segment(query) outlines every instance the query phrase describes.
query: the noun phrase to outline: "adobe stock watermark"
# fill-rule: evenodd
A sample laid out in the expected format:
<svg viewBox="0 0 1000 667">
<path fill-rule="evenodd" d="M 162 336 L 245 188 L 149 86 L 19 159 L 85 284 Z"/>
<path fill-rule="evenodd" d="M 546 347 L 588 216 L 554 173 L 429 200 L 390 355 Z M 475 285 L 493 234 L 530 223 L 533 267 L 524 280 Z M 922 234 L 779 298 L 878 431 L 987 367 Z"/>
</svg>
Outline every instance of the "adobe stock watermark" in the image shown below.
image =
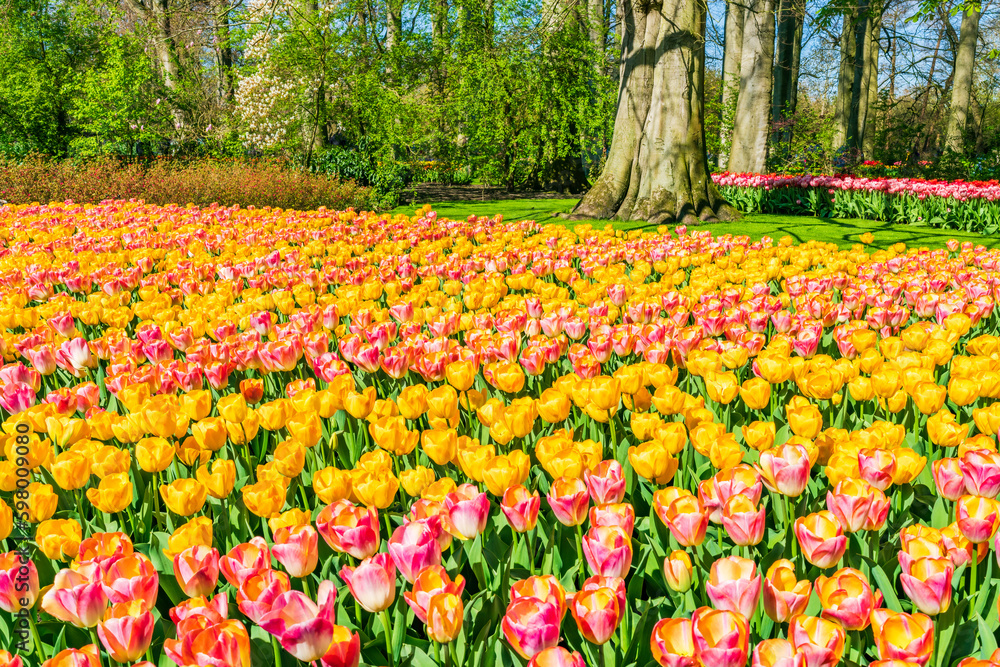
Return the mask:
<svg viewBox="0 0 1000 667">
<path fill-rule="evenodd" d="M 31 452 L 30 446 L 33 433 L 31 425 L 26 422 L 21 422 L 16 425 L 15 442 L 16 489 L 14 495 L 15 500 L 13 529 L 10 538 L 16 543 L 15 552 L 18 557 L 19 567 L 15 580 L 14 591 L 23 595 L 19 598 L 20 609 L 14 616 L 15 652 L 23 656 L 28 655 L 32 648 L 31 638 L 32 630 L 30 600 L 27 594 L 29 590 L 29 565 L 30 559 L 29 544 L 34 539 L 28 519 L 30 472 L 28 456 Z"/>
</svg>

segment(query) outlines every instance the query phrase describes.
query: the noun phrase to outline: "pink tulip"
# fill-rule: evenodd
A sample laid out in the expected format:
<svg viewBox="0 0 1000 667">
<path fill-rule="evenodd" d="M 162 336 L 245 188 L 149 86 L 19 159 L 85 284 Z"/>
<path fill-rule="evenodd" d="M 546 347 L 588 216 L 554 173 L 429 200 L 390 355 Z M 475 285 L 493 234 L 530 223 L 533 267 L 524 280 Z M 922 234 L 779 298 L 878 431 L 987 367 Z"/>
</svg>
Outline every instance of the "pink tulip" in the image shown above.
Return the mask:
<svg viewBox="0 0 1000 667">
<path fill-rule="evenodd" d="M 952 595 L 952 580 L 955 566 L 949 558 L 920 558 L 910 561 L 900 576 L 900 582 L 907 596 L 922 613 L 935 615 L 945 612 L 950 606 Z"/>
<path fill-rule="evenodd" d="M 558 645 L 559 641 L 561 615 L 556 605 L 536 598 L 526 597 L 511 602 L 501 623 L 501 629 L 510 646 L 523 658 L 529 660 L 545 649 Z"/>
<path fill-rule="evenodd" d="M 749 546 L 759 544 L 763 538 L 765 527 L 765 511 L 763 506 L 757 508 L 749 497 L 739 494 L 730 497 L 724 504 L 721 518 L 723 526 L 729 536 L 737 546 Z"/>
<path fill-rule="evenodd" d="M 432 530 L 422 521 L 411 521 L 395 529 L 388 543 L 388 551 L 396 567 L 407 582 L 412 584 L 421 570 L 430 565 L 440 565 L 442 557 L 441 550 Z"/>
<path fill-rule="evenodd" d="M 0 554 L 0 609 L 11 614 L 15 614 L 23 608 L 32 609 L 39 592 L 39 581 L 37 569 L 33 561 L 27 558 L 23 560 L 17 551 Z"/>
<path fill-rule="evenodd" d="M 227 593 L 220 593 L 210 600 L 204 597 L 190 598 L 169 610 L 169 617 L 174 624 L 178 625 L 185 619 L 195 616 L 204 617 L 209 624 L 216 624 L 228 619 L 229 606 Z M 287 581 L 287 576 L 283 574 Z"/>
<path fill-rule="evenodd" d="M 361 562 L 356 568 L 345 566 L 341 569 L 340 576 L 345 582 L 354 597 L 364 609 L 372 613 L 378 613 L 388 608 L 395 598 L 396 588 L 395 567 L 388 553 L 379 553 Z"/>
<path fill-rule="evenodd" d="M 607 642 L 616 630 L 623 611 L 619 605 L 615 591 L 608 588 L 601 587 L 582 591 L 575 594 L 570 602 L 570 610 L 580 633 L 587 641 L 597 645 L 601 645 Z"/>
<path fill-rule="evenodd" d="M 270 552 L 264 537 L 253 537 L 248 543 L 240 544 L 234 547 L 224 556 L 220 557 L 220 571 L 232 586 L 239 588 L 246 579 L 264 570 L 271 568 Z"/>
<path fill-rule="evenodd" d="M 104 593 L 112 604 L 122 603 L 137 599 L 143 600 L 149 609 L 153 609 L 157 598 L 159 579 L 158 573 L 150 559 L 140 553 L 134 553 L 114 561 L 103 575 L 102 582 Z"/>
<path fill-rule="evenodd" d="M 591 527 L 604 526 L 616 526 L 622 528 L 628 537 L 632 537 L 635 521 L 635 512 L 633 506 L 627 503 L 603 504 L 591 507 L 589 514 L 590 523 Z"/>
<path fill-rule="evenodd" d="M 960 498 L 956 504 L 956 517 L 959 529 L 964 537 L 974 544 L 979 544 L 987 541 L 993 537 L 1000 523 L 1000 503 L 993 499 L 967 495 Z"/>
<path fill-rule="evenodd" d="M 966 484 L 960 460 L 956 458 L 944 458 L 932 463 L 933 477 L 938 494 L 942 497 L 955 502 L 966 493 Z"/>
<path fill-rule="evenodd" d="M 500 505 L 508 523 L 515 532 L 524 533 L 535 528 L 540 507 L 540 497 L 537 491 L 529 492 L 522 484 L 509 487 L 504 493 Z"/>
<path fill-rule="evenodd" d="M 624 615 L 627 603 L 627 591 L 624 579 L 617 577 L 608 577 L 597 575 L 589 577 L 585 581 L 579 592 L 595 590 L 599 588 L 607 588 L 614 591 L 619 608 Z"/>
<path fill-rule="evenodd" d="M 534 598 L 555 604 L 559 610 L 560 618 L 564 616 L 567 609 L 567 600 L 568 596 L 562 585 L 554 575 L 537 575 L 516 582 L 511 586 L 510 599 L 511 603 L 520 598 Z"/>
<path fill-rule="evenodd" d="M 326 580 L 320 584 L 318 592 L 318 604 L 299 591 L 288 591 L 277 597 L 268 613 L 258 623 L 264 630 L 278 638 L 283 648 L 299 660 L 308 663 L 322 658 L 327 652 L 333 642 L 336 613 L 335 607 L 336 589 L 332 581 Z"/>
<path fill-rule="evenodd" d="M 559 646 L 544 649 L 544 650 L 536 654 L 529 662 L 527 667 L 586 667 L 584 660 L 580 653 L 576 652 L 571 652 L 564 648 Z"/>
<path fill-rule="evenodd" d="M 589 504 L 589 495 L 586 485 L 580 480 L 576 478 L 561 477 L 553 481 L 547 496 L 548 502 L 557 520 L 564 525 L 571 527 L 582 524 L 587 517 L 587 511 Z"/>
<path fill-rule="evenodd" d="M 357 559 L 362 560 L 375 554 L 379 550 L 380 540 L 378 510 L 374 507 L 357 507 L 347 499 L 335 502 L 323 509 L 316 519 L 316 527 L 330 547 L 341 553 L 346 553 Z"/>
<path fill-rule="evenodd" d="M 811 462 L 807 451 L 803 446 L 786 444 L 779 447 L 762 452 L 756 470 L 761 476 L 763 484 L 770 490 L 792 498 L 800 496 L 803 492 L 809 480 L 811 467 Z"/>
<path fill-rule="evenodd" d="M 757 644 L 754 648 L 751 660 L 751 667 L 805 667 L 805 656 L 796 650 L 793 644 L 788 639 L 768 639 Z"/>
<path fill-rule="evenodd" d="M 745 495 L 756 505 L 762 496 L 763 484 L 761 476 L 752 466 L 745 464 L 741 464 L 719 472 L 710 480 L 714 490 L 714 494 L 722 504 L 735 495 Z"/>
<path fill-rule="evenodd" d="M 69 569 L 63 569 L 56 574 L 53 585 L 42 597 L 41 608 L 49 614 L 62 621 L 80 628 L 92 628 L 101 620 L 108 605 L 108 600 L 99 582 L 92 582 L 82 574 Z"/>
<path fill-rule="evenodd" d="M 736 556 L 731 556 L 715 560 L 711 568 L 709 580 L 706 584 L 706 591 L 710 600 L 717 609 L 738 612 L 747 618 L 751 618 L 760 600 L 762 580 L 756 569 L 756 565 L 753 561 Z"/>
<path fill-rule="evenodd" d="M 848 539 L 844 536 L 842 527 L 831 512 L 824 510 L 795 520 L 794 532 L 804 555 L 809 562 L 823 569 L 831 567 L 838 562 L 846 550 Z"/>
<path fill-rule="evenodd" d="M 427 615 L 431 599 L 439 594 L 446 593 L 461 596 L 465 583 L 464 578 L 458 574 L 453 582 L 442 565 L 432 565 L 423 569 L 416 577 L 413 583 L 411 591 L 404 592 L 403 597 L 418 619 L 423 623 L 427 623 Z"/>
<path fill-rule="evenodd" d="M 113 604 L 104 618 L 97 626 L 97 633 L 101 643 L 115 662 L 128 663 L 137 660 L 145 654 L 151 644 L 155 622 L 153 615 L 141 600 Z"/>
<path fill-rule="evenodd" d="M 836 487 L 827 493 L 826 504 L 828 509 L 842 526 L 845 532 L 853 533 L 862 530 L 867 522 L 872 505 L 873 496 L 872 491 L 873 487 L 868 482 L 848 478 L 837 483 Z"/>
<path fill-rule="evenodd" d="M 623 529 L 617 526 L 597 526 L 589 530 L 582 540 L 582 548 L 590 571 L 594 574 L 603 576 L 624 578 L 630 569 L 633 553 L 631 541 Z"/>
<path fill-rule="evenodd" d="M 250 619 L 259 624 L 261 619 L 269 613 L 275 600 L 284 593 L 291 590 L 290 579 L 286 573 L 270 569 L 266 569 L 245 579 L 236 594 L 237 603 L 241 612 Z"/>
<path fill-rule="evenodd" d="M 274 532 L 274 544 L 272 552 L 276 560 L 283 565 L 286 570 L 292 577 L 301 578 L 310 575 L 315 569 L 318 563 L 318 532 L 311 526 L 305 525 L 282 527 Z"/>
<path fill-rule="evenodd" d="M 655 660 L 663 667 L 695 667 L 695 650 L 692 620 L 687 618 L 669 618 L 659 620 L 654 627 L 650 639 L 651 651 Z"/>
<path fill-rule="evenodd" d="M 964 453 L 960 465 L 964 480 L 966 492 L 971 495 L 994 498 L 1000 493 L 1000 453 L 983 450 L 971 450 Z"/>
<path fill-rule="evenodd" d="M 626 482 L 621 464 L 614 459 L 602 461 L 592 472 L 588 469 L 584 469 L 584 480 L 587 486 L 589 494 L 596 504 L 621 503 L 626 493 Z"/>
<path fill-rule="evenodd" d="M 788 638 L 799 653 L 803 655 L 806 667 L 836 667 L 840 661 L 845 649 L 846 639 L 846 631 L 836 623 L 821 618 L 798 615 L 789 623 Z"/>
<path fill-rule="evenodd" d="M 868 627 L 871 612 L 878 604 L 866 577 L 860 571 L 846 566 L 834 573 L 831 577 L 819 576 L 814 584 L 823 609 L 822 618 L 836 622 L 847 631 L 863 630 Z"/>
<path fill-rule="evenodd" d="M 893 483 L 893 477 L 897 468 L 895 458 L 891 451 L 880 449 L 862 449 L 858 454 L 860 477 L 879 490 L 884 491 Z"/>
<path fill-rule="evenodd" d="M 474 539 L 484 530 L 489 516 L 490 502 L 486 493 L 480 493 L 475 485 L 469 484 L 463 484 L 445 497 L 444 506 L 450 520 L 454 536 L 464 540 Z"/>
<path fill-rule="evenodd" d="M 744 667 L 749 653 L 749 626 L 747 618 L 740 613 L 727 610 L 714 610 L 703 606 L 694 612 L 692 619 L 694 644 L 698 662 L 705 667 Z"/>
<path fill-rule="evenodd" d="M 175 576 L 182 589 L 190 597 L 206 596 L 215 589 L 219 574 L 219 554 L 217 550 L 203 545 L 198 545 L 188 548 L 175 556 L 173 563 Z"/>
</svg>

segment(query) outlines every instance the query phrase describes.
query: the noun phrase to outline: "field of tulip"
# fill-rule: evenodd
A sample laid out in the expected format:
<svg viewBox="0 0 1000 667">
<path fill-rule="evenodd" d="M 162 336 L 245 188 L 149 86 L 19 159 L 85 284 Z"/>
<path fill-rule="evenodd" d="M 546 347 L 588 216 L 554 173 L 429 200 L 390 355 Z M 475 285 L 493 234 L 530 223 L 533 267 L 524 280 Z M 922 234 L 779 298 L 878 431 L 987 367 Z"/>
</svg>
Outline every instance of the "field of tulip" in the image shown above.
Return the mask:
<svg viewBox="0 0 1000 667">
<path fill-rule="evenodd" d="M 726 236 L 684 229 L 624 232 L 487 218 L 439 219 L 428 205 L 411 216 L 320 210 L 163 207 L 122 202 L 0 207 L 0 323 L 2 431 L 0 553 L 0 665 L 209 667 L 406 665 L 495 666 L 834 667 L 838 665 L 991 667 L 1000 664 L 997 647 L 1000 527 L 1000 336 L 1000 252 L 964 244 L 936 251 L 884 250 Z"/>
<path fill-rule="evenodd" d="M 725 198 L 743 213 L 770 213 L 878 220 L 910 225 L 929 226 L 987 234 L 996 234 L 1000 229 L 1000 181 L 971 182 L 879 177 L 745 174 L 719 173 L 712 178 Z"/>
</svg>

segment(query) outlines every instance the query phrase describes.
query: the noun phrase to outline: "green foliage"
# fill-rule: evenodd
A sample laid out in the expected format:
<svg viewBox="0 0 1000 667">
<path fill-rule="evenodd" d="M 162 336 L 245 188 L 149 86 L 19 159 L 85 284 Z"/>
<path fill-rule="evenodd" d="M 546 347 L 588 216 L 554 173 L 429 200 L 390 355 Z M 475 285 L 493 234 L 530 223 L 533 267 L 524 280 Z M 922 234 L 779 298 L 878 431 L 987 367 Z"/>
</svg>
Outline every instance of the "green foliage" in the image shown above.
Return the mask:
<svg viewBox="0 0 1000 667">
<path fill-rule="evenodd" d="M 817 104 L 799 104 L 795 113 L 776 125 L 769 156 L 769 169 L 773 172 L 793 174 L 812 173 L 831 173 L 838 157 L 832 150 L 833 136 L 836 128 L 832 115 L 823 113 Z"/>
<path fill-rule="evenodd" d="M 148 59 L 142 57 L 140 48 L 128 39 L 115 36 L 104 41 L 104 61 L 97 67 L 79 74 L 75 83 L 77 95 L 73 102 L 73 110 L 81 135 L 70 141 L 70 149 L 73 154 L 83 157 L 108 154 L 121 155 L 138 155 L 151 153 L 163 138 L 162 128 L 171 122 L 169 110 L 159 97 L 154 73 Z"/>
</svg>

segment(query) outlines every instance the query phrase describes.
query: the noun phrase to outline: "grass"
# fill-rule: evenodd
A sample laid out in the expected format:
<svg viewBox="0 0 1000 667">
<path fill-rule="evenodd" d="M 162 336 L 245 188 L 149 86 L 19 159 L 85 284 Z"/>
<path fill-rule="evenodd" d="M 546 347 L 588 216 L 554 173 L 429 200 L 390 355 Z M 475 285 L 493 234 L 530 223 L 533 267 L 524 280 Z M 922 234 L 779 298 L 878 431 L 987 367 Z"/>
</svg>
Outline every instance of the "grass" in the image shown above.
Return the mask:
<svg viewBox="0 0 1000 667">
<path fill-rule="evenodd" d="M 769 236 L 776 240 L 789 235 L 797 243 L 815 240 L 837 244 L 840 248 L 848 248 L 858 243 L 860 235 L 870 231 L 875 236 L 874 247 L 883 248 L 901 242 L 911 247 L 942 248 L 948 240 L 969 241 L 989 247 L 1000 247 L 1000 237 L 926 227 L 914 227 L 873 220 L 841 219 L 824 219 L 800 216 L 751 214 L 736 222 L 711 224 L 706 226 L 714 235 L 749 235 L 754 242 L 764 236 Z M 540 223 L 562 224 L 571 227 L 581 223 L 556 217 L 558 213 L 569 212 L 578 200 L 574 199 L 525 199 L 485 202 L 447 202 L 433 205 L 440 216 L 451 218 L 466 218 L 471 215 L 490 216 L 501 214 L 508 220 L 532 219 Z M 594 226 L 610 222 L 616 229 L 628 230 L 644 228 L 646 224 L 642 222 L 618 221 L 593 221 Z M 416 206 L 402 206 L 392 212 L 412 214 Z"/>
</svg>

